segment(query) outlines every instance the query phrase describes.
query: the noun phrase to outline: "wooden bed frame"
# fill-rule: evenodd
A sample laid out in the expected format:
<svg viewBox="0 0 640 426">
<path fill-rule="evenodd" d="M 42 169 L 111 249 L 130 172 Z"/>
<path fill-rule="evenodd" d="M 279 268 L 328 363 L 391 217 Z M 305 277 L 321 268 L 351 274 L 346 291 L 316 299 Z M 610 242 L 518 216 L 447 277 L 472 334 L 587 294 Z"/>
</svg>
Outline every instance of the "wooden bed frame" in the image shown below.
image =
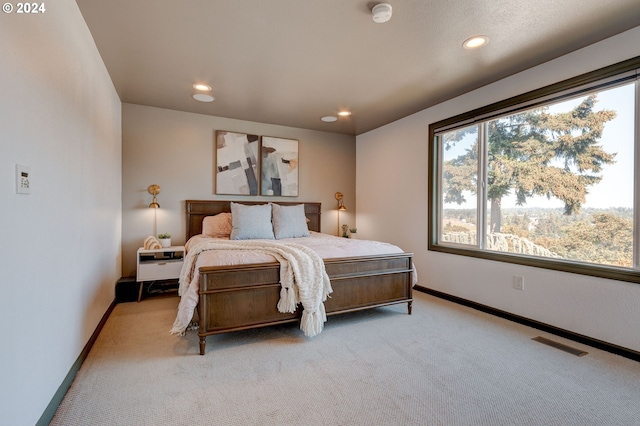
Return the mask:
<svg viewBox="0 0 640 426">
<path fill-rule="evenodd" d="M 293 314 L 279 312 L 276 307 L 280 296 L 280 285 L 279 262 L 225 266 L 201 267 L 198 311 L 199 321 L 200 355 L 204 355 L 207 336 L 222 333 L 299 321 L 301 314 L 301 307 Z M 407 303 L 409 315 L 412 307 L 412 252 L 395 254 L 325 259 L 325 267 L 334 291 L 324 304 L 328 316 L 400 303 Z M 230 201 L 208 200 L 186 200 L 187 239 L 202 232 L 202 221 L 204 217 L 230 211 Z M 320 232 L 321 203 L 304 203 L 310 230 Z M 303 204 L 300 202 L 276 202 L 282 205 Z M 239 203 L 253 205 L 266 203 L 238 201 Z"/>
</svg>

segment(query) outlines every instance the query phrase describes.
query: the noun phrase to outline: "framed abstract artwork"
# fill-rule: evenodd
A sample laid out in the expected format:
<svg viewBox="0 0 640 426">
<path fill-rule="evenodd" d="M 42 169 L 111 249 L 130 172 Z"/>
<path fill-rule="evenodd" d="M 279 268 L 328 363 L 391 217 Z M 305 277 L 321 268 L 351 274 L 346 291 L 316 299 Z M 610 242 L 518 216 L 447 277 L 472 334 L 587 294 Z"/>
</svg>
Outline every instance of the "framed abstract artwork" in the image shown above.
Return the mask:
<svg viewBox="0 0 640 426">
<path fill-rule="evenodd" d="M 259 136 L 225 131 L 216 131 L 215 137 L 216 141 L 216 194 L 239 195 L 258 195 L 258 168 Z"/>
<path fill-rule="evenodd" d="M 278 138 L 274 137 L 262 136 L 261 141 L 261 195 L 274 196 L 298 196 L 298 140 Z"/>
</svg>

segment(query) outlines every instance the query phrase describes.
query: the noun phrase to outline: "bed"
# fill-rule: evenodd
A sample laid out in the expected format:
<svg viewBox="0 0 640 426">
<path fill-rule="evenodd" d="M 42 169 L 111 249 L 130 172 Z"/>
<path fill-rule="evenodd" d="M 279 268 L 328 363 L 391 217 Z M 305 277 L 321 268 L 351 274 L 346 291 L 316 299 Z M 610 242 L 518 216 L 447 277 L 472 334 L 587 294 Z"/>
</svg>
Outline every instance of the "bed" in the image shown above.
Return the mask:
<svg viewBox="0 0 640 426">
<path fill-rule="evenodd" d="M 281 295 L 280 270 L 281 264 L 275 260 L 263 261 L 254 263 L 238 264 L 197 265 L 198 274 L 197 307 L 200 354 L 204 356 L 207 336 L 229 332 L 300 321 L 302 314 L 300 307 L 291 313 L 281 313 L 277 307 Z M 399 252 L 367 255 L 331 257 L 323 256 L 324 266 L 333 291 L 324 303 L 327 318 L 333 315 L 396 304 L 406 303 L 409 316 L 412 308 L 412 289 L 416 279 L 412 262 L 412 253 L 406 253 L 396 247 Z M 231 201 L 211 200 L 186 200 L 187 235 L 187 249 L 192 238 L 197 239 L 203 233 L 203 219 L 231 211 Z M 321 229 L 321 203 L 277 202 L 278 206 L 297 206 L 303 208 L 309 232 L 315 236 L 325 238 L 325 234 L 319 234 Z M 264 205 L 265 202 L 240 202 L 244 206 Z"/>
</svg>

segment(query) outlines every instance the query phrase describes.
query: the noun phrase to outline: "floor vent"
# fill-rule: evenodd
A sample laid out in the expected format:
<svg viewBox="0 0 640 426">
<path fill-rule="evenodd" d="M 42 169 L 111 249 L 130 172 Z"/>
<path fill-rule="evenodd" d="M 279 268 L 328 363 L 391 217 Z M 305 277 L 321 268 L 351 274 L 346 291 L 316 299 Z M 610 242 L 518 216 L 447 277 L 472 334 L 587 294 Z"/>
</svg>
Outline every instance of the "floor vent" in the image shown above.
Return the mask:
<svg viewBox="0 0 640 426">
<path fill-rule="evenodd" d="M 552 340 L 539 336 L 532 338 L 532 340 L 536 341 L 555 348 L 580 357 L 588 354 L 588 352 L 583 351 Z"/>
</svg>

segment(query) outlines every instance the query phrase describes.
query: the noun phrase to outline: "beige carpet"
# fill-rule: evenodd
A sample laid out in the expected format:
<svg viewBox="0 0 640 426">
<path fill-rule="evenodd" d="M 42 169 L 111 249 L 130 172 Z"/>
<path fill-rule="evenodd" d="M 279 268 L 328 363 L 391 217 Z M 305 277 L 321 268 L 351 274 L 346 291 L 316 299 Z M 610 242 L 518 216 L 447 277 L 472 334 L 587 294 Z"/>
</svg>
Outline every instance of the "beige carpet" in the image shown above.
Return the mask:
<svg viewBox="0 0 640 426">
<path fill-rule="evenodd" d="M 411 317 L 402 305 L 330 318 L 323 333 L 311 339 L 305 338 L 295 324 L 207 337 L 207 355 L 199 356 L 197 331 L 182 338 L 168 335 L 175 316 L 178 298 L 159 298 L 117 305 L 55 416 L 52 425 L 561 425 L 640 425 L 640 363 L 576 343 L 417 292 Z M 538 334 L 590 353 L 581 358 L 531 340 Z"/>
</svg>

